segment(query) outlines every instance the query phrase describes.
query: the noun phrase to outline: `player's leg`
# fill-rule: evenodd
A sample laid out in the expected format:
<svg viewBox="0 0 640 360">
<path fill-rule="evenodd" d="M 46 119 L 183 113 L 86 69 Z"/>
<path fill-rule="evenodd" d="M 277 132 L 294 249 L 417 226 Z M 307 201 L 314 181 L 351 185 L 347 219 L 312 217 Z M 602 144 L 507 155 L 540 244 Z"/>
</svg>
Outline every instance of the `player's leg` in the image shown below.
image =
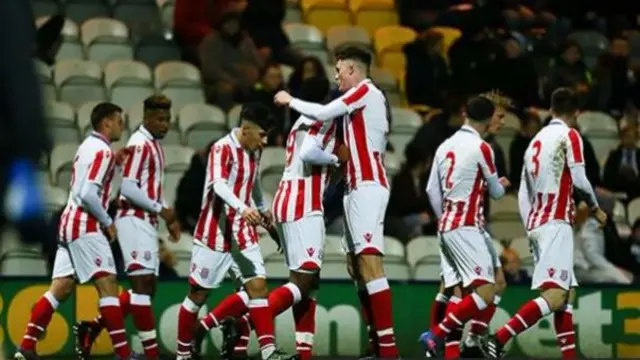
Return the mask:
<svg viewBox="0 0 640 360">
<path fill-rule="evenodd" d="M 439 290 L 431 306 L 430 311 L 429 328 L 433 327 L 439 323 L 443 320 L 449 299 L 451 295 L 444 285 L 444 280 L 442 279 L 440 283 Z"/>
<path fill-rule="evenodd" d="M 349 195 L 345 213 L 351 241 L 349 245 L 356 257 L 356 265 L 357 277 L 365 287 L 371 309 L 371 323 L 376 332 L 378 343 L 378 356 L 388 358 L 394 358 L 399 356 L 393 326 L 393 318 L 392 295 L 384 269 L 384 238 L 383 223 L 389 194 L 386 189 L 376 186 L 364 186 L 355 190 Z"/>
<path fill-rule="evenodd" d="M 53 315 L 60 303 L 66 300 L 74 289 L 75 284 L 75 280 L 73 276 L 75 272 L 66 248 L 59 247 L 56 254 L 53 271 L 53 278 L 50 286 L 47 292 L 43 294 L 32 308 L 30 318 L 18 350 L 14 356 L 15 360 L 28 360 L 37 359 L 36 352 L 36 343 L 49 324 Z"/>
<path fill-rule="evenodd" d="M 576 340 L 573 318 L 573 304 L 575 300 L 575 287 L 577 286 L 577 282 L 575 282 L 570 290 L 566 304 L 554 312 L 554 327 L 558 344 L 560 348 L 563 359 L 573 359 L 577 358 L 577 354 L 575 342 Z"/>
</svg>

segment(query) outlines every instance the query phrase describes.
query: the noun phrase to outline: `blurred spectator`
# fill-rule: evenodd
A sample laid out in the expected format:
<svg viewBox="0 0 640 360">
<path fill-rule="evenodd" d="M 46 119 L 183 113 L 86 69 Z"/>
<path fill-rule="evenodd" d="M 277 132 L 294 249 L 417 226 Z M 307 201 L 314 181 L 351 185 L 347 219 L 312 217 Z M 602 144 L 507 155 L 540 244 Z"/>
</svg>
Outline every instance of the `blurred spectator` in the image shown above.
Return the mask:
<svg viewBox="0 0 640 360">
<path fill-rule="evenodd" d="M 548 102 L 553 91 L 560 87 L 570 87 L 581 93 L 587 94 L 591 83 L 591 75 L 587 67 L 583 62 L 580 47 L 575 41 L 567 40 L 562 46 L 560 54 L 555 60 L 546 77 L 544 85 L 544 89 L 545 101 Z"/>
<path fill-rule="evenodd" d="M 176 190 L 176 194 L 175 209 L 182 231 L 188 233 L 193 233 L 196 224 L 200 214 L 203 192 L 203 188 L 209 151 L 211 147 L 216 140 L 213 140 L 206 148 L 202 149 L 194 154 L 189 167 L 184 174 L 180 181 Z"/>
<path fill-rule="evenodd" d="M 629 255 L 630 253 L 629 269 L 634 273 L 636 281 L 640 276 L 640 218 L 635 220 L 635 221 L 632 227 L 631 235 L 629 239 L 630 248 Z"/>
<path fill-rule="evenodd" d="M 55 58 L 63 41 L 62 32 L 65 20 L 64 16 L 60 15 L 56 15 L 51 17 L 42 25 L 37 29 L 36 36 L 36 57 L 51 67 L 55 62 Z"/>
<path fill-rule="evenodd" d="M 284 107 L 276 106 L 273 100 L 276 93 L 284 88 L 284 83 L 282 71 L 279 64 L 275 63 L 268 63 L 262 71 L 260 81 L 255 84 L 248 97 L 247 100 L 253 102 L 257 102 L 262 104 L 269 108 L 275 120 L 275 128 L 269 135 L 268 146 L 284 146 L 284 138 L 286 137 L 287 129 L 285 115 L 286 111 Z"/>
<path fill-rule="evenodd" d="M 248 5 L 243 15 L 243 20 L 244 24 L 259 50 L 264 60 L 272 60 L 292 66 L 296 66 L 303 56 L 290 46 L 289 40 L 282 27 L 282 23 L 285 17 L 286 11 L 286 0 L 251 0 Z"/>
<path fill-rule="evenodd" d="M 427 115 L 425 122 L 418 130 L 410 142 L 416 144 L 421 148 L 423 152 L 434 153 L 439 145 L 459 129 L 464 124 L 465 120 L 463 113 L 463 108 L 465 101 L 463 97 L 453 95 L 448 97 L 446 107 L 442 110 L 437 110 Z"/>
<path fill-rule="evenodd" d="M 305 80 L 317 76 L 327 79 L 327 75 L 324 67 L 317 57 L 309 56 L 303 59 L 295 68 L 289 79 L 287 86 L 291 94 L 295 97 L 299 97 L 302 85 Z M 297 116 L 291 118 L 297 120 Z"/>
<path fill-rule="evenodd" d="M 59 227 L 60 219 L 65 207 L 63 207 L 51 214 L 51 216 L 48 222 L 51 235 L 48 239 L 44 240 L 42 244 L 42 253 L 46 259 L 47 263 L 48 274 L 52 274 L 55 258 L 58 246 L 58 241 Z"/>
<path fill-rule="evenodd" d="M 158 280 L 171 280 L 179 278 L 179 276 L 175 268 L 177 261 L 175 254 L 165 246 L 165 240 L 159 238 L 159 258 L 160 262 L 159 267 L 159 271 Z"/>
<path fill-rule="evenodd" d="M 498 89 L 515 101 L 518 106 L 523 107 L 531 106 L 539 104 L 538 91 L 538 76 L 532 61 L 523 53 L 520 42 L 515 37 L 508 37 L 504 44 L 504 56 L 501 56 L 498 61 L 498 67 L 500 70 L 498 77 Z"/>
<path fill-rule="evenodd" d="M 599 57 L 597 66 L 594 72 L 592 89 L 590 95 L 590 101 L 587 103 L 590 109 L 611 113 L 616 117 L 621 115 L 625 109 L 630 98 L 630 94 L 634 80 L 633 73 L 630 68 L 629 50 L 629 44 L 627 40 L 623 38 L 614 38 L 611 43 L 610 50 Z"/>
<path fill-rule="evenodd" d="M 445 104 L 445 100 L 450 83 L 450 77 L 447 62 L 441 55 L 443 50 L 443 35 L 439 33 L 431 31 L 427 31 L 413 42 L 405 45 L 403 50 L 406 56 L 406 71 L 405 75 L 406 93 L 408 102 L 413 105 L 425 105 L 437 108 L 442 108 Z"/>
<path fill-rule="evenodd" d="M 385 222 L 385 231 L 387 235 L 396 237 L 405 244 L 413 237 L 426 233 L 435 234 L 437 221 L 431 208 L 425 191 L 428 178 L 428 171 L 431 160 L 431 155 L 423 151 L 415 144 L 411 144 L 405 148 L 405 162 L 398 174 L 392 178 L 391 189 Z"/>
<path fill-rule="evenodd" d="M 537 115 L 526 111 L 520 119 L 521 121 L 520 131 L 514 137 L 510 145 L 509 152 L 510 165 L 509 167 L 510 171 L 509 178 L 512 184 L 512 189 L 518 189 L 521 178 L 521 174 L 523 166 L 523 158 L 527 148 L 531 140 L 540 129 L 541 125 L 540 121 Z"/>
<path fill-rule="evenodd" d="M 448 0 L 432 0 L 428 1 L 420 0 L 396 0 L 399 15 L 401 24 L 407 26 L 414 28 L 417 31 L 421 31 L 434 24 L 437 18 L 439 12 L 447 9 L 449 2 Z"/>
<path fill-rule="evenodd" d="M 514 284 L 530 284 L 531 280 L 529 275 L 526 270 L 521 268 L 521 261 L 520 256 L 516 250 L 509 248 L 505 248 L 503 252 L 500 257 L 505 278 L 507 284 L 511 285 Z"/>
<path fill-rule="evenodd" d="M 612 191 L 626 193 L 628 201 L 639 196 L 640 192 L 639 186 L 640 182 L 640 149 L 637 145 L 638 135 L 637 126 L 633 125 L 625 125 L 620 130 L 620 144 L 617 149 L 611 151 L 605 164 L 603 180 L 604 187 Z"/>
<path fill-rule="evenodd" d="M 244 99 L 257 80 L 263 65 L 263 61 L 254 43 L 247 33 L 241 28 L 240 14 L 236 12 L 227 12 L 223 17 L 219 28 L 215 31 L 209 33 L 203 40 L 199 47 L 200 61 L 205 82 L 209 85 L 208 89 L 208 99 L 225 109 L 230 109 L 236 101 Z"/>
<path fill-rule="evenodd" d="M 557 20 L 553 14 L 545 10 L 540 1 L 532 0 L 504 0 L 495 2 L 502 3 L 503 14 L 506 24 L 512 29 L 522 30 L 536 25 L 550 28 Z"/>
</svg>

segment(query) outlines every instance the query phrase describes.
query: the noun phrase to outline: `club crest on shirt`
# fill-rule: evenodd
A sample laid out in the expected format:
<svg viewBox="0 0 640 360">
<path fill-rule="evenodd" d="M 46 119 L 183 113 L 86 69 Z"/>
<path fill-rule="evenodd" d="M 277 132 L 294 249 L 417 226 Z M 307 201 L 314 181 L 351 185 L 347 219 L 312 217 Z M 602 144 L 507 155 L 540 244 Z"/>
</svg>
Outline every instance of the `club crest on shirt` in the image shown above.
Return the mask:
<svg viewBox="0 0 640 360">
<path fill-rule="evenodd" d="M 151 258 L 151 252 L 149 251 L 145 251 L 144 254 L 144 259 L 145 261 L 149 261 Z"/>
<path fill-rule="evenodd" d="M 567 281 L 568 279 L 568 271 L 566 270 L 561 270 L 560 275 L 560 279 L 563 281 Z"/>
<path fill-rule="evenodd" d="M 209 269 L 207 268 L 202 268 L 200 271 L 200 275 L 202 279 L 206 279 L 209 275 Z"/>
<path fill-rule="evenodd" d="M 131 251 L 131 256 L 134 260 L 137 259 L 137 251 L 133 250 L 135 251 Z"/>
</svg>

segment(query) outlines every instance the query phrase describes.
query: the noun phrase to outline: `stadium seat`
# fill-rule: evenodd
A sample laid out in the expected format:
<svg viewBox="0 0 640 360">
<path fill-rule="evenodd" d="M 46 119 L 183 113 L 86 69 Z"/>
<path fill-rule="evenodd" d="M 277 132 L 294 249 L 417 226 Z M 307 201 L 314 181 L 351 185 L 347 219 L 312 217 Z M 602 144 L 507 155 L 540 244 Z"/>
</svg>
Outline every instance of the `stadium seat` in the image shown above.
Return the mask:
<svg viewBox="0 0 640 360">
<path fill-rule="evenodd" d="M 18 250 L 16 249 L 3 253 L 0 257 L 0 273 L 4 276 L 47 276 L 48 270 L 46 259 L 43 256 L 41 251 L 36 250 L 22 249 Z"/>
<path fill-rule="evenodd" d="M 398 91 L 398 87 L 396 78 L 394 74 L 389 70 L 385 68 L 381 68 L 376 66 L 372 66 L 370 73 L 371 78 L 380 89 L 386 92 L 387 98 L 391 104 L 389 97 L 389 93 L 393 93 Z"/>
<path fill-rule="evenodd" d="M 498 200 L 490 199 L 490 221 L 499 221 L 503 220 L 516 221 L 520 221 L 520 216 L 519 209 L 518 200 L 515 196 L 511 195 L 507 195 Z"/>
<path fill-rule="evenodd" d="M 59 100 L 67 102 L 73 106 L 77 107 L 89 101 L 102 101 L 106 100 L 106 95 L 104 87 L 102 83 L 102 69 L 97 63 L 89 61 L 68 59 L 56 62 L 54 69 L 54 81 L 59 93 Z"/>
<path fill-rule="evenodd" d="M 618 126 L 616 120 L 607 114 L 599 112 L 586 111 L 580 114 L 577 121 L 581 131 L 585 136 L 597 135 L 604 136 L 618 136 Z"/>
<path fill-rule="evenodd" d="M 292 46 L 299 49 L 324 49 L 324 37 L 321 31 L 316 27 L 312 25 L 302 24 L 296 23 L 298 24 L 288 24 L 284 26 L 284 30 Z"/>
<path fill-rule="evenodd" d="M 387 172 L 387 176 L 392 180 L 393 176 L 399 172 L 401 167 L 401 161 L 396 154 L 397 153 L 390 152 L 386 152 L 384 157 L 383 160 L 384 165 Z"/>
<path fill-rule="evenodd" d="M 127 120 L 128 128 L 130 132 L 134 132 L 142 123 L 144 119 L 144 107 L 143 102 L 139 102 L 128 108 L 126 116 Z M 173 144 L 177 145 L 181 144 L 181 135 L 177 127 L 176 121 L 177 117 L 177 113 L 174 107 L 172 105 L 171 114 L 171 124 L 168 132 L 165 137 L 162 141 L 163 144 Z"/>
<path fill-rule="evenodd" d="M 30 2 L 34 17 L 42 17 L 51 15 L 59 13 L 60 10 L 58 2 L 54 0 L 31 0 Z"/>
<path fill-rule="evenodd" d="M 265 261 L 276 258 L 283 263 L 284 259 L 282 255 L 278 253 L 278 247 L 276 243 L 270 238 L 268 234 L 263 234 L 260 238 L 259 242 L 262 255 Z"/>
<path fill-rule="evenodd" d="M 432 259 L 420 261 L 413 269 L 413 279 L 420 281 L 441 281 L 441 264 L 438 256 L 438 260 Z"/>
<path fill-rule="evenodd" d="M 135 48 L 135 59 L 143 62 L 153 68 L 164 62 L 171 61 L 176 61 L 181 59 L 181 54 L 179 46 L 173 41 L 165 38 L 165 36 L 161 34 L 151 34 L 136 41 Z"/>
<path fill-rule="evenodd" d="M 525 235 L 525 231 L 521 220 L 506 220 L 504 221 L 494 221 L 490 223 L 490 232 L 493 238 L 498 240 L 509 239 L 516 237 Z"/>
<path fill-rule="evenodd" d="M 268 147 L 263 150 L 260 162 L 260 172 L 262 187 L 263 190 L 275 194 L 285 166 L 285 149 L 278 147 Z"/>
<path fill-rule="evenodd" d="M 75 119 L 75 114 L 73 109 L 69 104 L 61 102 L 49 102 L 45 104 L 45 114 L 51 129 L 51 133 L 54 143 L 62 143 L 69 142 L 76 143 L 79 139 L 79 135 Z"/>
<path fill-rule="evenodd" d="M 109 9 L 106 1 L 98 0 L 66 0 L 65 5 L 65 15 L 77 23 L 82 23 L 87 20 L 93 18 L 110 16 Z"/>
<path fill-rule="evenodd" d="M 323 261 L 342 261 L 342 262 L 346 261 L 346 256 L 342 244 L 342 237 L 334 235 L 325 235 L 325 245 Z"/>
<path fill-rule="evenodd" d="M 160 12 L 160 16 L 163 24 L 169 29 L 172 29 L 173 27 L 174 16 L 175 0 L 156 0 L 157 6 Z"/>
<path fill-rule="evenodd" d="M 521 236 L 519 237 L 515 237 L 510 242 L 508 247 L 516 251 L 520 256 L 522 258 L 524 257 L 531 252 L 530 247 L 529 239 L 525 236 Z"/>
<path fill-rule="evenodd" d="M 192 158 L 195 152 L 195 150 L 189 147 L 174 145 L 164 145 L 163 149 L 165 160 L 165 171 L 170 172 L 175 172 L 184 173 L 189 167 Z"/>
<path fill-rule="evenodd" d="M 404 154 L 404 150 L 407 144 L 409 144 L 413 138 L 413 134 L 397 133 L 390 133 L 389 136 L 389 141 L 393 146 L 395 151 L 401 154 Z"/>
<path fill-rule="evenodd" d="M 322 33 L 326 33 L 329 28 L 336 25 L 342 25 L 351 24 L 351 15 L 346 6 L 346 2 L 343 0 L 301 0 L 300 4 L 304 17 L 306 23 L 317 27 Z"/>
<path fill-rule="evenodd" d="M 640 220 L 640 198 L 636 198 L 629 202 L 627 209 L 629 224 L 633 225 L 639 218 Z"/>
<path fill-rule="evenodd" d="M 94 18 L 83 23 L 81 27 L 81 37 L 88 59 L 99 63 L 104 67 L 109 61 L 116 60 L 128 60 L 133 58 L 133 49 L 129 42 L 129 32 L 127 26 L 122 22 L 114 19 L 104 18 Z"/>
<path fill-rule="evenodd" d="M 237 105 L 232 108 L 231 108 L 227 114 L 227 128 L 231 129 L 238 126 L 239 125 L 241 110 L 242 112 L 242 107 L 241 105 Z"/>
<path fill-rule="evenodd" d="M 300 52 L 306 57 L 313 57 L 317 58 L 320 63 L 325 64 L 330 64 L 334 62 L 334 60 L 332 54 L 329 54 L 327 50 L 323 48 L 321 49 L 300 49 Z"/>
<path fill-rule="evenodd" d="M 141 62 L 128 60 L 116 60 L 111 62 L 104 68 L 105 85 L 110 94 L 111 101 L 126 109 L 137 103 L 142 102 L 154 92 L 153 85 L 153 75 L 150 68 Z"/>
<path fill-rule="evenodd" d="M 58 61 L 68 59 L 81 59 L 85 57 L 84 51 L 79 39 L 79 29 L 75 22 L 68 18 L 66 18 L 63 26 L 62 33 L 63 41 L 56 55 L 56 60 Z M 36 19 L 36 28 L 42 26 L 49 18 L 48 16 Z"/>
<path fill-rule="evenodd" d="M 174 269 L 180 277 L 187 277 L 190 275 L 191 255 L 191 251 L 186 251 L 180 250 L 174 252 L 176 259 L 176 264 L 174 267 Z"/>
<path fill-rule="evenodd" d="M 422 125 L 422 119 L 420 115 L 414 111 L 407 108 L 402 108 L 394 107 L 391 109 L 392 123 L 392 127 L 391 132 L 394 133 L 415 134 Z"/>
<path fill-rule="evenodd" d="M 281 63 L 280 67 L 285 84 L 286 83 L 288 83 L 292 74 L 293 74 L 294 70 L 294 68 L 293 67 L 282 64 Z"/>
<path fill-rule="evenodd" d="M 177 193 L 177 189 L 180 182 L 184 174 L 180 172 L 165 172 L 164 179 L 164 194 L 166 203 L 170 206 L 174 206 Z"/>
<path fill-rule="evenodd" d="M 411 270 L 409 266 L 405 263 L 400 263 L 388 262 L 386 256 L 384 265 L 385 273 L 387 279 L 397 281 L 409 281 L 411 278 Z"/>
<path fill-rule="evenodd" d="M 417 38 L 416 32 L 409 28 L 400 26 L 388 26 L 380 28 L 375 32 L 374 41 L 374 48 L 380 65 L 390 70 L 397 79 L 405 70 L 406 60 L 402 48 L 405 44 L 413 41 Z"/>
<path fill-rule="evenodd" d="M 34 59 L 34 67 L 37 75 L 39 79 L 40 83 L 47 84 L 51 84 L 53 83 L 51 67 L 42 61 L 38 59 Z"/>
<path fill-rule="evenodd" d="M 616 200 L 614 205 L 613 212 L 612 220 L 617 224 L 628 224 L 626 209 L 623 203 L 617 200 Z"/>
<path fill-rule="evenodd" d="M 50 172 L 53 185 L 66 189 L 68 189 L 70 185 L 71 174 L 73 161 L 76 152 L 78 148 L 78 143 L 67 143 L 65 144 L 60 144 L 55 146 L 51 152 L 50 157 Z"/>
<path fill-rule="evenodd" d="M 163 233 L 159 233 L 159 238 L 165 240 L 164 244 L 169 251 L 177 252 L 190 253 L 192 249 L 193 245 L 193 239 L 192 235 L 184 232 L 181 233 L 179 241 L 175 243 L 169 240 L 170 236 L 168 232 Z"/>
<path fill-rule="evenodd" d="M 43 99 L 45 103 L 49 102 L 53 102 L 57 101 L 57 96 L 55 87 L 53 84 L 41 83 L 40 83 Z"/>
<path fill-rule="evenodd" d="M 289 279 L 289 270 L 283 260 L 278 258 L 274 258 L 276 259 L 265 260 L 265 266 L 267 274 L 269 274 L 269 278 L 284 279 Z"/>
<path fill-rule="evenodd" d="M 514 114 L 510 112 L 506 112 L 502 122 L 504 123 L 500 131 L 501 134 L 507 134 L 512 135 L 520 131 L 521 126 L 519 118 Z"/>
<path fill-rule="evenodd" d="M 378 28 L 391 25 L 394 25 L 398 23 L 398 16 L 393 0 L 349 0 L 349 7 L 356 25 L 363 27 L 372 36 Z"/>
<path fill-rule="evenodd" d="M 129 28 L 138 26 L 141 23 L 151 24 L 157 26 L 161 25 L 158 6 L 155 0 L 116 0 L 112 8 L 113 10 L 113 17 L 125 23 Z"/>
<path fill-rule="evenodd" d="M 441 34 L 443 38 L 442 51 L 441 55 L 448 60 L 448 53 L 449 49 L 453 43 L 461 37 L 462 33 L 459 29 L 451 27 L 439 26 L 429 28 L 429 31 L 435 32 Z"/>
<path fill-rule="evenodd" d="M 384 236 L 384 242 L 385 260 L 394 263 L 405 263 L 405 257 L 406 257 L 404 245 L 397 239 L 389 236 Z"/>
<path fill-rule="evenodd" d="M 360 26 L 344 25 L 338 25 L 330 28 L 327 32 L 327 49 L 333 53 L 337 47 L 344 45 L 356 45 L 370 47 L 372 44 L 370 36 L 366 29 Z"/>
<path fill-rule="evenodd" d="M 178 116 L 178 126 L 182 134 L 186 144 L 194 148 L 203 148 L 211 142 L 224 136 L 228 133 L 226 125 L 226 117 L 224 112 L 219 108 L 211 105 L 203 104 L 188 104 L 181 109 Z"/>
<path fill-rule="evenodd" d="M 341 261 L 332 260 L 323 262 L 321 273 L 322 279 L 331 280 L 350 280 L 350 277 L 347 271 L 347 264 L 345 260 L 344 261 L 345 256 L 343 254 L 343 260 Z"/>
<path fill-rule="evenodd" d="M 504 250 L 504 246 L 503 245 L 500 241 L 494 240 L 492 240 L 492 242 L 493 248 L 496 254 L 500 257 L 502 254 Z"/>
<path fill-rule="evenodd" d="M 421 236 L 413 239 L 406 245 L 406 256 L 407 262 L 411 267 L 415 267 L 420 261 L 435 263 L 440 264 L 440 250 L 439 241 L 436 236 Z"/>
<path fill-rule="evenodd" d="M 47 185 L 43 187 L 43 191 L 45 202 L 45 208 L 48 213 L 53 213 L 60 210 L 65 207 L 69 196 L 68 192 L 64 189 Z"/>
<path fill-rule="evenodd" d="M 91 114 L 93 109 L 96 105 L 100 103 L 99 101 L 90 101 L 81 105 L 78 109 L 76 113 L 77 126 L 82 138 L 89 130 L 90 132 L 92 128 L 91 121 Z"/>
<path fill-rule="evenodd" d="M 188 63 L 177 61 L 170 61 L 159 64 L 154 70 L 155 78 L 155 87 L 172 100 L 172 107 L 178 112 L 186 105 L 190 103 L 204 103 L 205 101 L 202 88 L 200 71 L 194 66 Z"/>
</svg>

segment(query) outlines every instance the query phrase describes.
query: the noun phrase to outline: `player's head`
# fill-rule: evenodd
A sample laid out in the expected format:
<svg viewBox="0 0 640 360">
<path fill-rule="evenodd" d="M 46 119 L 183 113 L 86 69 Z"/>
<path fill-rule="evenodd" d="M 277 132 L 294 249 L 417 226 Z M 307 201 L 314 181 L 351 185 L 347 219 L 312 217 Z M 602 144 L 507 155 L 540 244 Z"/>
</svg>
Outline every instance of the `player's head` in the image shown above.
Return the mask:
<svg viewBox="0 0 640 360">
<path fill-rule="evenodd" d="M 575 127 L 580 106 L 580 102 L 578 94 L 574 90 L 567 88 L 558 88 L 551 94 L 551 112 L 554 117 L 564 120 L 570 127 Z"/>
<path fill-rule="evenodd" d="M 506 112 L 513 108 L 513 104 L 511 99 L 501 93 L 497 90 L 493 90 L 482 94 L 480 96 L 492 101 L 495 107 L 495 111 L 490 123 L 487 133 L 492 135 L 497 133 L 502 128 L 503 124 L 503 120 L 506 114 Z"/>
<path fill-rule="evenodd" d="M 170 99 L 163 95 L 153 95 L 144 100 L 144 127 L 157 139 L 163 139 L 168 131 L 170 126 L 171 114 L 171 106 L 172 104 Z"/>
<path fill-rule="evenodd" d="M 261 149 L 266 145 L 268 133 L 274 128 L 274 119 L 268 107 L 259 103 L 245 103 L 242 108 L 240 116 L 240 127 L 241 137 L 240 141 L 242 146 L 246 149 L 253 151 L 254 150 Z"/>
<path fill-rule="evenodd" d="M 106 136 L 111 141 L 118 141 L 120 138 L 124 129 L 124 123 L 122 117 L 122 108 L 112 103 L 104 102 L 96 105 L 93 109 L 91 115 L 91 125 L 94 130 Z"/>
<path fill-rule="evenodd" d="M 300 99 L 311 102 L 319 103 L 323 103 L 327 99 L 329 92 L 330 88 L 329 81 L 325 77 L 319 76 L 315 76 L 310 78 L 303 81 L 300 90 Z"/>
<path fill-rule="evenodd" d="M 481 96 L 475 96 L 468 100 L 465 106 L 465 111 L 466 117 L 471 126 L 478 130 L 482 136 L 487 132 L 492 122 L 496 108 L 493 102 L 485 97 Z"/>
<path fill-rule="evenodd" d="M 369 71 L 372 61 L 372 57 L 370 52 L 363 48 L 355 46 L 345 46 L 338 49 L 335 54 L 336 64 L 336 72 L 335 79 L 338 84 L 341 91 L 345 91 L 357 85 L 357 84 L 368 76 Z"/>
</svg>

